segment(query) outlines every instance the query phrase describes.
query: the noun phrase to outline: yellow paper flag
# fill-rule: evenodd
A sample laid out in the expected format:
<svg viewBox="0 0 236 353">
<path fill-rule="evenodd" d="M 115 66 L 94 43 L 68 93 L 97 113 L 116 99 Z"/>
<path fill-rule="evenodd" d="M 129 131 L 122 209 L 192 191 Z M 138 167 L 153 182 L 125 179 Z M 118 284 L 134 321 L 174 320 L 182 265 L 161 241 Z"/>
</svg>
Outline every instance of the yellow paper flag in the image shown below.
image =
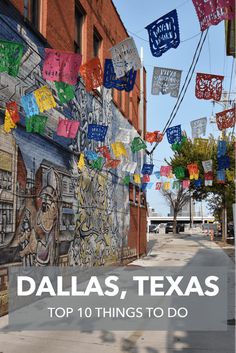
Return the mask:
<svg viewBox="0 0 236 353">
<path fill-rule="evenodd" d="M 81 153 L 79 159 L 77 166 L 78 166 L 78 169 L 83 170 L 83 169 L 85 165 L 84 155 L 85 154 Z"/>
<path fill-rule="evenodd" d="M 123 143 L 121 142 L 114 142 L 116 143 L 112 143 L 111 146 L 115 157 L 117 158 L 123 155 L 126 156 L 127 156 L 127 152 Z"/>
<path fill-rule="evenodd" d="M 163 189 L 165 190 L 169 190 L 170 188 L 170 182 L 164 182 L 163 185 Z"/>
<path fill-rule="evenodd" d="M 56 107 L 56 103 L 53 96 L 51 91 L 50 90 L 47 86 L 42 86 L 42 87 L 34 91 L 34 95 L 40 112 L 43 112 L 52 108 Z"/>
<path fill-rule="evenodd" d="M 228 182 L 229 181 L 234 181 L 235 177 L 235 175 L 234 171 L 230 170 L 226 170 L 226 174 Z"/>
<path fill-rule="evenodd" d="M 134 174 L 133 177 L 134 182 L 137 184 L 141 184 L 141 179 L 140 174 Z"/>
<path fill-rule="evenodd" d="M 4 131 L 7 133 L 9 133 L 11 130 L 12 129 L 16 127 L 16 124 L 14 123 L 8 110 L 6 110 L 5 113 L 4 127 Z"/>
</svg>

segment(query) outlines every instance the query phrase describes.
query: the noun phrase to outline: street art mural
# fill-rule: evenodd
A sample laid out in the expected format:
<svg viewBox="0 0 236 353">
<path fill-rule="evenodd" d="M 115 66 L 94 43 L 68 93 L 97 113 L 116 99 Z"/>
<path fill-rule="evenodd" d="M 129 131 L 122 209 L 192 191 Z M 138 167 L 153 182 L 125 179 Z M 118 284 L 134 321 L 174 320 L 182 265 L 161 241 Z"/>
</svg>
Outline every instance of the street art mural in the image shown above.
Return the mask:
<svg viewBox="0 0 236 353">
<path fill-rule="evenodd" d="M 67 104 L 60 104 L 55 87 L 52 82 L 46 82 L 42 77 L 43 44 L 31 33 L 11 18 L 0 14 L 1 38 L 24 43 L 23 63 L 17 77 L 10 77 L 5 73 L 0 73 L 0 102 L 16 101 L 20 106 L 20 97 L 46 84 L 51 88 L 58 106 L 45 113 L 48 119 L 46 130 L 44 135 L 25 132 L 23 109 L 20 112 L 23 123 L 8 135 L 2 130 L 3 118 L 1 115 L 0 138 L 0 155 L 5 157 L 0 159 L 0 264 L 7 264 L 11 263 L 29 266 L 64 265 L 87 267 L 117 262 L 121 258 L 123 249 L 127 248 L 127 239 L 129 228 L 129 201 L 128 188 L 121 181 L 121 166 L 115 173 L 94 171 L 85 167 L 83 171 L 78 170 L 77 163 L 80 152 L 100 147 L 101 143 L 87 139 L 88 123 L 109 125 L 104 145 L 109 145 L 114 142 L 120 127 L 134 130 L 112 102 L 111 91 L 103 88 L 98 97 L 87 93 L 82 82 L 78 82 L 75 89 L 75 97 Z M 59 115 L 81 122 L 77 137 L 69 140 L 55 134 Z"/>
</svg>

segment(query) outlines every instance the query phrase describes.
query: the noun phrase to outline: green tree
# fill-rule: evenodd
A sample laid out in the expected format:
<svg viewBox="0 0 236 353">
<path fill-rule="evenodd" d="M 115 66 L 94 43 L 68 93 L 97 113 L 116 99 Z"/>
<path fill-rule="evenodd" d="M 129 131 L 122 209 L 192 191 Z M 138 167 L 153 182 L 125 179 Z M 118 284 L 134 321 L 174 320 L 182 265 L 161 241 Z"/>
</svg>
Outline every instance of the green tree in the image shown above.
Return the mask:
<svg viewBox="0 0 236 353">
<path fill-rule="evenodd" d="M 196 139 L 188 139 L 182 143 L 178 151 L 175 151 L 173 156 L 169 162 L 167 161 L 168 164 L 172 166 L 173 170 L 177 167 L 181 166 L 186 168 L 188 164 L 197 163 L 199 168 L 199 176 L 202 180 L 202 185 L 196 188 L 192 181 L 189 189 L 194 199 L 198 201 L 205 200 L 208 202 L 210 208 L 216 219 L 224 221 L 227 213 L 228 221 L 232 221 L 233 216 L 232 213 L 232 205 L 234 201 L 235 189 L 235 181 L 226 179 L 225 184 L 219 184 L 216 179 L 217 163 L 217 146 L 219 138 L 215 139 L 211 134 L 208 139 L 208 146 L 204 149 L 200 149 Z M 228 136 L 222 135 L 227 144 L 227 154 L 230 159 L 230 171 L 234 174 L 235 166 L 235 141 L 233 135 L 229 134 Z M 213 164 L 214 180 L 212 186 L 204 186 L 204 170 L 202 165 L 202 161 L 208 160 L 212 158 Z M 189 176 L 187 169 L 185 169 L 185 178 L 187 179 Z M 223 224 L 223 231 L 226 229 L 225 224 Z M 226 236 L 225 231 L 224 233 L 224 239 Z"/>
</svg>

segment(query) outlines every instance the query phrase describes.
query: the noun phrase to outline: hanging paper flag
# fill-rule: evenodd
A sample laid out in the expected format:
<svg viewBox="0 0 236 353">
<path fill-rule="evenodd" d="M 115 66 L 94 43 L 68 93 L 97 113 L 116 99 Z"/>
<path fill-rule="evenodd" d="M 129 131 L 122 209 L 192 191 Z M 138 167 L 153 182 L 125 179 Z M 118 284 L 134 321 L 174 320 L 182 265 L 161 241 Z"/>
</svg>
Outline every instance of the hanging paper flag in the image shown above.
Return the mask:
<svg viewBox="0 0 236 353">
<path fill-rule="evenodd" d="M 5 113 L 4 127 L 4 131 L 7 133 L 12 132 L 10 131 L 14 128 L 16 128 L 16 124 L 14 123 L 8 110 L 6 110 Z"/>
<path fill-rule="evenodd" d="M 180 43 L 179 25 L 178 20 L 177 11 L 173 10 L 152 23 L 145 27 L 148 31 L 150 48 L 153 56 L 160 57 L 164 53 L 171 48 L 177 48 Z"/>
<path fill-rule="evenodd" d="M 217 156 L 218 158 L 225 155 L 227 151 L 227 144 L 225 140 L 220 140 L 218 141 L 217 150 Z"/>
<path fill-rule="evenodd" d="M 94 161 L 98 159 L 98 154 L 95 152 L 90 150 L 86 150 L 85 153 L 86 158 L 91 161 Z"/>
<path fill-rule="evenodd" d="M 153 171 L 154 166 L 155 165 L 151 164 L 144 163 L 142 169 L 141 173 L 144 174 L 151 175 Z"/>
<path fill-rule="evenodd" d="M 225 184 L 225 171 L 224 169 L 222 170 L 218 170 L 217 173 L 217 183 L 221 184 Z"/>
<path fill-rule="evenodd" d="M 175 167 L 174 170 L 175 177 L 178 179 L 184 179 L 185 177 L 185 168 L 181 166 L 177 166 L 179 167 Z"/>
<path fill-rule="evenodd" d="M 141 138 L 142 137 L 135 137 L 132 142 L 131 147 L 131 151 L 134 152 L 132 153 L 137 152 L 143 149 L 146 149 L 147 146 L 146 145 L 144 142 Z"/>
<path fill-rule="evenodd" d="M 235 16 L 235 5 L 234 0 L 213 0 L 209 1 L 203 0 L 193 0 L 193 3 L 200 23 L 201 31 L 205 31 L 208 27 L 212 25 L 216 25 L 223 20 L 233 20 Z"/>
<path fill-rule="evenodd" d="M 134 41 L 132 37 L 128 37 L 123 41 L 114 46 L 110 49 L 112 60 L 113 66 L 116 76 L 117 80 L 118 79 L 124 76 L 128 72 L 132 69 L 136 71 L 140 69 L 142 67 L 140 58 Z"/>
<path fill-rule="evenodd" d="M 116 138 L 117 141 L 120 141 L 126 144 L 130 143 L 133 135 L 133 131 L 131 129 L 119 128 L 119 130 L 118 134 Z"/>
<path fill-rule="evenodd" d="M 216 121 L 218 129 L 221 130 L 234 127 L 235 123 L 235 109 L 233 108 L 217 113 L 216 114 Z"/>
<path fill-rule="evenodd" d="M 23 45 L 20 43 L 18 43 L 10 41 L 0 40 L 0 72 L 5 72 L 9 74 L 11 76 L 16 77 L 19 71 L 19 69 L 21 62 L 23 54 Z"/>
<path fill-rule="evenodd" d="M 221 98 L 222 90 L 222 84 L 224 77 L 225 76 L 207 74 L 201 73 L 197 73 L 196 77 L 195 96 L 199 99 L 203 99 L 208 100 L 212 99 L 218 102 Z"/>
<path fill-rule="evenodd" d="M 213 173 L 214 172 L 210 171 L 206 173 L 204 173 L 205 182 L 205 186 L 212 186 L 213 184 L 213 180 L 214 178 Z"/>
<path fill-rule="evenodd" d="M 31 133 L 33 133 L 44 134 L 46 126 L 47 120 L 48 119 L 46 116 L 36 115 L 35 116 L 27 117 L 25 120 L 25 122 L 26 132 Z"/>
<path fill-rule="evenodd" d="M 45 111 L 53 108 L 56 107 L 56 103 L 53 96 L 51 91 L 50 90 L 47 86 L 43 86 L 33 92 L 34 95 L 38 106 L 41 113 Z"/>
<path fill-rule="evenodd" d="M 199 177 L 199 171 L 198 164 L 196 163 L 191 163 L 193 164 L 188 164 L 187 167 L 189 173 L 190 179 L 190 180 L 195 179 L 196 181 Z"/>
<path fill-rule="evenodd" d="M 62 104 L 65 103 L 69 102 L 71 100 L 75 97 L 75 87 L 66 83 L 62 82 L 55 82 L 55 86 L 57 90 L 58 96 L 59 99 Z"/>
<path fill-rule="evenodd" d="M 134 183 L 139 184 L 141 184 L 141 179 L 140 174 L 133 174 L 133 177 Z"/>
<path fill-rule="evenodd" d="M 62 82 L 67 83 L 70 85 L 76 85 L 77 81 L 78 74 L 82 59 L 81 55 L 77 53 L 67 52 L 60 51 L 55 49 L 45 48 L 45 57 L 43 67 L 42 75 L 45 80 Z"/>
<path fill-rule="evenodd" d="M 195 138 L 194 141 L 194 145 L 199 153 L 204 153 L 208 150 L 208 146 L 209 140 L 207 139 L 199 138 Z"/>
<path fill-rule="evenodd" d="M 206 132 L 207 119 L 208 118 L 204 118 L 206 117 L 191 121 L 190 123 L 192 131 L 192 138 L 198 138 L 202 135 L 205 136 Z"/>
<path fill-rule="evenodd" d="M 36 102 L 35 95 L 34 97 L 33 93 L 31 93 L 21 97 L 20 101 L 23 108 L 27 117 L 28 117 L 40 114 L 39 113 L 39 109 L 38 106 Z"/>
<path fill-rule="evenodd" d="M 142 181 L 143 183 L 147 183 L 150 182 L 150 175 L 146 174 L 144 176 L 143 174 Z"/>
<path fill-rule="evenodd" d="M 79 158 L 77 166 L 78 166 L 78 170 L 79 169 L 82 171 L 83 170 L 85 166 L 85 162 L 84 155 L 85 154 L 81 153 Z"/>
<path fill-rule="evenodd" d="M 161 171 L 155 171 L 154 174 L 158 180 L 159 178 L 160 180 L 160 175 L 161 177 L 160 172 Z"/>
<path fill-rule="evenodd" d="M 102 147 L 98 147 L 97 150 L 101 153 L 103 157 L 109 160 L 111 158 L 110 153 L 110 152 L 107 146 L 100 146 Z"/>
<path fill-rule="evenodd" d="M 114 88 L 120 91 L 124 90 L 128 92 L 132 91 L 135 83 L 137 72 L 133 68 L 127 72 L 126 72 L 124 76 L 120 78 L 116 78 L 116 76 L 112 61 L 111 59 L 105 59 L 104 74 L 104 79 L 103 86 L 109 89 Z"/>
<path fill-rule="evenodd" d="M 57 128 L 57 134 L 58 136 L 62 136 L 68 138 L 75 138 L 77 134 L 80 123 L 77 121 L 66 119 L 59 118 L 59 120 Z"/>
<path fill-rule="evenodd" d="M 47 121 L 47 117 L 46 116 L 36 115 L 35 116 L 27 117 L 25 120 L 26 131 L 30 133 L 35 133 L 44 134 L 46 126 Z"/>
<path fill-rule="evenodd" d="M 184 189 L 185 189 L 189 188 L 190 184 L 190 180 L 183 180 L 182 184 L 183 188 Z"/>
<path fill-rule="evenodd" d="M 198 180 L 194 180 L 194 186 L 197 188 L 201 187 L 202 183 L 202 179 L 196 179 Z"/>
<path fill-rule="evenodd" d="M 128 163 L 124 163 L 122 170 L 123 171 L 130 172 L 128 173 L 132 174 L 134 173 L 137 166 L 137 162 L 126 162 Z"/>
<path fill-rule="evenodd" d="M 123 180 L 123 181 L 125 185 L 129 185 L 130 181 L 130 175 L 126 175 Z"/>
<path fill-rule="evenodd" d="M 100 60 L 97 56 L 86 63 L 80 66 L 80 67 L 79 71 L 84 81 L 87 93 L 103 85 L 103 72 Z"/>
<path fill-rule="evenodd" d="M 235 177 L 235 172 L 231 170 L 226 170 L 226 176 L 228 181 L 234 181 Z"/>
<path fill-rule="evenodd" d="M 102 170 L 103 164 L 104 164 L 104 160 L 103 157 L 98 157 L 98 159 L 94 161 L 92 161 L 90 166 L 91 166 L 92 169 Z"/>
<path fill-rule="evenodd" d="M 117 168 L 121 161 L 121 160 L 114 159 L 111 159 L 107 160 L 107 161 L 105 165 L 105 168 L 109 169 L 113 169 Z"/>
<path fill-rule="evenodd" d="M 181 79 L 181 77 L 182 71 L 180 70 L 165 68 L 158 67 L 154 67 L 152 81 L 152 92 L 151 90 L 152 95 L 159 95 L 160 93 L 164 95 L 169 93 L 171 97 L 178 97 Z"/>
<path fill-rule="evenodd" d="M 114 142 L 116 143 L 112 143 L 111 145 L 113 152 L 114 156 L 117 158 L 121 156 L 123 156 L 121 155 L 128 157 L 127 152 L 123 143 L 121 142 Z"/>
<path fill-rule="evenodd" d="M 170 182 L 168 181 L 166 182 L 164 182 L 163 185 L 163 190 L 167 190 L 165 191 L 170 190 L 171 186 Z"/>
<path fill-rule="evenodd" d="M 176 125 L 178 126 L 171 127 L 166 130 L 167 138 L 169 143 L 172 144 L 177 142 L 181 142 L 182 136 L 181 129 L 181 125 Z"/>
<path fill-rule="evenodd" d="M 152 132 L 146 132 L 145 139 L 146 141 L 151 143 L 156 142 L 161 142 L 163 138 L 163 134 L 159 131 L 156 131 Z"/>
<path fill-rule="evenodd" d="M 211 160 L 205 160 L 207 161 L 202 161 L 203 168 L 205 173 L 211 172 L 213 168 L 213 161 Z"/>
<path fill-rule="evenodd" d="M 167 177 L 169 177 L 172 172 L 172 167 L 170 166 L 161 166 L 160 171 L 160 176 Z"/>
<path fill-rule="evenodd" d="M 156 190 L 160 190 L 162 186 L 162 182 L 156 182 L 155 190 L 156 188 Z"/>
<path fill-rule="evenodd" d="M 180 182 L 178 181 L 173 181 L 172 189 L 173 188 L 175 190 L 179 190 L 180 186 Z"/>
<path fill-rule="evenodd" d="M 148 190 L 152 189 L 152 187 L 154 183 L 153 182 L 149 182 L 148 184 L 147 182 L 147 189 L 150 189 Z"/>
<path fill-rule="evenodd" d="M 89 124 L 88 127 L 88 139 L 92 139 L 92 140 L 104 142 L 106 135 L 108 127 L 109 126 L 93 124 Z"/>
<path fill-rule="evenodd" d="M 16 123 L 20 121 L 20 118 L 18 108 L 16 102 L 8 102 L 6 105 L 6 109 L 7 109 L 10 115 L 13 122 Z"/>
<path fill-rule="evenodd" d="M 230 166 L 230 160 L 229 156 L 222 156 L 218 158 L 217 157 L 218 169 L 220 170 L 224 169 L 228 169 Z"/>
<path fill-rule="evenodd" d="M 142 191 L 146 191 L 148 183 L 143 183 L 141 186 Z"/>
</svg>

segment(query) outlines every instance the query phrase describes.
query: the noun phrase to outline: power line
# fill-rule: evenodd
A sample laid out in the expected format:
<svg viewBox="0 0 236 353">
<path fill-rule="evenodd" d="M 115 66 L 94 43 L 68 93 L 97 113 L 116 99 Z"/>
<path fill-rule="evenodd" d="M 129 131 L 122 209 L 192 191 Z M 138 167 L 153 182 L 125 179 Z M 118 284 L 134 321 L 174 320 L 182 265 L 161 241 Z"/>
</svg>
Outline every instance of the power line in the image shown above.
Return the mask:
<svg viewBox="0 0 236 353">
<path fill-rule="evenodd" d="M 185 96 L 187 90 L 193 76 L 194 71 L 197 63 L 199 59 L 203 45 L 206 39 L 208 33 L 208 29 L 207 29 L 204 36 L 203 32 L 202 32 L 193 57 L 192 62 L 189 69 L 179 95 L 177 99 L 177 101 L 173 108 L 169 118 L 166 123 L 166 124 L 162 132 L 164 134 L 173 121 Z M 157 142 L 154 146 L 150 152 L 146 150 L 147 154 L 153 154 L 154 150 L 155 150 L 159 143 Z"/>
<path fill-rule="evenodd" d="M 135 33 L 130 31 L 129 29 L 128 32 L 129 33 L 134 36 L 140 39 L 141 40 L 146 42 L 149 43 L 149 40 L 145 39 L 146 38 L 141 37 Z M 202 32 L 198 32 L 198 33 L 190 37 L 180 41 L 180 43 L 182 43 L 190 40 L 200 35 L 201 33 Z"/>
</svg>

